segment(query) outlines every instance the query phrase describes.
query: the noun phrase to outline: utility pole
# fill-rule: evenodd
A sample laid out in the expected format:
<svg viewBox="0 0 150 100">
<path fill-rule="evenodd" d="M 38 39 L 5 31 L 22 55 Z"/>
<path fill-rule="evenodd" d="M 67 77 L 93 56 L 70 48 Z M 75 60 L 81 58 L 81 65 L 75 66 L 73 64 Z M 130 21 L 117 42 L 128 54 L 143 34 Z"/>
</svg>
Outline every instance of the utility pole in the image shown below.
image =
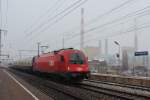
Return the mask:
<svg viewBox="0 0 150 100">
<path fill-rule="evenodd" d="M 134 19 L 134 25 L 135 23 L 134 27 L 135 29 L 134 33 L 135 31 L 134 36 L 134 47 L 136 52 L 138 49 L 138 42 L 137 29 L 137 19 Z"/>
<path fill-rule="evenodd" d="M 0 59 L 1 61 L 2 51 L 2 32 L 7 32 L 7 30 L 4 30 L 0 29 Z"/>
<path fill-rule="evenodd" d="M 4 30 L 2 29 L 3 25 L 3 21 L 2 23 L 3 17 L 2 13 L 3 15 L 2 10 L 2 0 L 0 0 L 0 1 L 0 64 L 2 59 L 1 58 L 3 56 L 8 56 L 9 59 L 9 55 L 6 55 L 2 54 L 2 32 L 7 32 L 7 30 Z"/>
<path fill-rule="evenodd" d="M 40 54 L 40 42 L 37 43 L 38 47 L 38 57 Z"/>
<path fill-rule="evenodd" d="M 134 22 L 134 52 L 137 52 L 138 50 L 138 42 L 137 29 L 137 19 L 135 17 Z M 133 67 L 133 74 L 134 76 L 135 72 L 134 70 L 137 65 L 137 59 L 135 55 L 133 58 L 134 62 Z"/>
<path fill-rule="evenodd" d="M 81 8 L 81 30 L 80 43 L 80 49 L 82 50 L 84 47 L 84 8 Z"/>
<path fill-rule="evenodd" d="M 0 29 L 0 61 L 1 59 L 1 52 L 2 48 L 1 50 L 2 44 L 2 38 L 1 40 L 2 36 L 1 37 L 2 33 Z"/>
<path fill-rule="evenodd" d="M 101 43 L 102 45 L 101 40 L 99 40 L 99 59 L 101 56 L 102 52 L 102 48 Z"/>
</svg>

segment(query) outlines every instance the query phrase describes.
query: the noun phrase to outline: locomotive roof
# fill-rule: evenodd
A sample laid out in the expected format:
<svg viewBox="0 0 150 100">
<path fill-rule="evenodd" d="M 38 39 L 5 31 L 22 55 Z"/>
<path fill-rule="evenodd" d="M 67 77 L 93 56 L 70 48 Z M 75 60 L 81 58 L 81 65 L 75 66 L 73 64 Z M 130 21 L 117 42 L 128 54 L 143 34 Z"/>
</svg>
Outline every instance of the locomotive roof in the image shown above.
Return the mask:
<svg viewBox="0 0 150 100">
<path fill-rule="evenodd" d="M 67 50 L 72 49 L 74 48 L 62 48 L 64 49 L 60 49 L 52 52 L 58 52 L 63 50 Z"/>
<path fill-rule="evenodd" d="M 69 51 L 67 50 L 71 51 L 69 50 L 73 51 L 71 50 L 75 51 L 74 50 L 78 51 L 78 50 L 71 48 L 67 48 L 63 49 L 57 50 L 50 52 L 41 54 L 40 56 L 45 56 L 49 54 L 56 54 L 60 52 Z"/>
</svg>

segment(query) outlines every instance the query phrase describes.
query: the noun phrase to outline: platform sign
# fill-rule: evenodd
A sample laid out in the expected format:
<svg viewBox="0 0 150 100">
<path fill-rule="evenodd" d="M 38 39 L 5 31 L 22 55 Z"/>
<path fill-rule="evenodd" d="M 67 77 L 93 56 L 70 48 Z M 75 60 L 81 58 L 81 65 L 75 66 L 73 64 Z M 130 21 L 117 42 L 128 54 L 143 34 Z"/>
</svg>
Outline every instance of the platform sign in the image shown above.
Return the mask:
<svg viewBox="0 0 150 100">
<path fill-rule="evenodd" d="M 139 52 L 135 52 L 134 55 L 137 56 L 144 56 L 148 55 L 148 51 L 141 51 Z"/>
</svg>

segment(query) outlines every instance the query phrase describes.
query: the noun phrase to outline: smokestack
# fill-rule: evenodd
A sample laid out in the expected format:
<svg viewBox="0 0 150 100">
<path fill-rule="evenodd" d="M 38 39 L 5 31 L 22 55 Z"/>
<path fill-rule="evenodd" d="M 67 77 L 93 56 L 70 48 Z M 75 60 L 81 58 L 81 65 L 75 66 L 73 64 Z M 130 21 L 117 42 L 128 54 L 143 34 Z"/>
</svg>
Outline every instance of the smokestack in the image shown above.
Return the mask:
<svg viewBox="0 0 150 100">
<path fill-rule="evenodd" d="M 108 53 L 108 39 L 105 39 L 105 54 L 107 57 Z"/>
<path fill-rule="evenodd" d="M 134 45 L 135 51 L 138 51 L 138 41 L 137 28 L 137 20 L 135 19 L 134 18 L 135 29 L 134 33 L 135 31 L 134 38 Z"/>
<path fill-rule="evenodd" d="M 102 45 L 100 44 L 102 44 L 100 39 L 99 42 L 99 58 L 101 56 L 102 52 Z"/>
</svg>

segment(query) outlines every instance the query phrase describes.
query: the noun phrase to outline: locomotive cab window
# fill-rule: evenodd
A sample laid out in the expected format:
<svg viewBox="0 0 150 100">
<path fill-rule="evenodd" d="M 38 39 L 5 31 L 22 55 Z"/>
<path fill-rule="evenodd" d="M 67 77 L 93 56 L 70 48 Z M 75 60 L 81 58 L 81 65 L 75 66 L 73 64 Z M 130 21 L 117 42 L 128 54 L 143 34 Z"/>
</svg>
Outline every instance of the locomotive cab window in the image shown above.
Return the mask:
<svg viewBox="0 0 150 100">
<path fill-rule="evenodd" d="M 70 54 L 69 55 L 69 63 L 72 64 L 84 64 L 85 63 L 84 56 L 82 54 L 78 53 L 72 53 Z"/>
</svg>

